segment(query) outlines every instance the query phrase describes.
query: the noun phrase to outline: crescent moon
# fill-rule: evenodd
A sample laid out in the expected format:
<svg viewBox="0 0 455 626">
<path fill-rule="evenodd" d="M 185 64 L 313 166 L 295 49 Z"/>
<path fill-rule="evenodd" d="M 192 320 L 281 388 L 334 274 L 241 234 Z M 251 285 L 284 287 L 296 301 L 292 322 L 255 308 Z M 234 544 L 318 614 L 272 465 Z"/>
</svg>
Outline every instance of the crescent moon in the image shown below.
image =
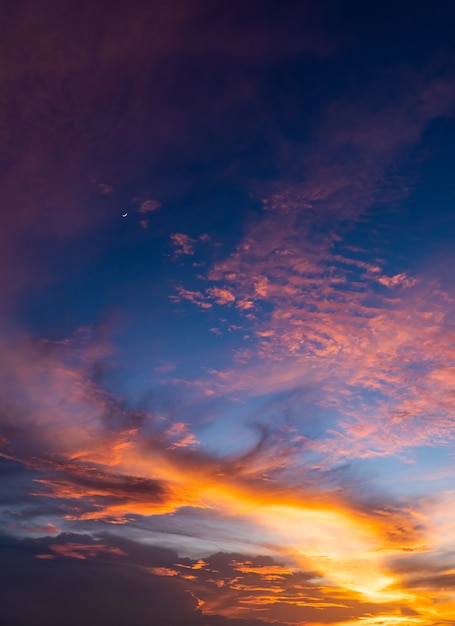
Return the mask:
<svg viewBox="0 0 455 626">
<path fill-rule="evenodd" d="M 128 213 L 126 212 L 122 214 L 122 217 L 125 218 L 128 216 Z"/>
</svg>

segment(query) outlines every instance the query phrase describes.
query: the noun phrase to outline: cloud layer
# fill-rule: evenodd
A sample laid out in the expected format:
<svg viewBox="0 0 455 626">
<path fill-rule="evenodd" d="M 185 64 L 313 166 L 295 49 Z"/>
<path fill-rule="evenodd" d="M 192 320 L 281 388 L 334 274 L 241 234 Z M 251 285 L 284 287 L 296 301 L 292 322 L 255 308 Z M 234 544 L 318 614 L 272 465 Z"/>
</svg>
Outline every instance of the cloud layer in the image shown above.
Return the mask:
<svg viewBox="0 0 455 626">
<path fill-rule="evenodd" d="M 374 42 L 384 18 L 349 17 L 335 2 L 319 8 L 307 3 L 233 3 L 189 2 L 98 2 L 34 3 L 22 0 L 5 10 L 5 61 L 0 70 L 0 130 L 5 155 L 0 175 L 3 208 L 0 215 L 0 462 L 0 588 L 6 591 L 0 621 L 10 624 L 70 624 L 237 626 L 455 624 L 453 549 L 453 376 L 455 371 L 453 253 L 446 245 L 452 222 L 439 206 L 420 206 L 419 180 L 424 177 L 433 191 L 439 183 L 431 169 L 437 142 L 450 153 L 455 96 L 451 43 L 424 46 L 413 60 L 402 34 L 381 37 L 380 55 Z M 442 243 L 438 265 L 425 255 L 417 230 L 434 218 L 434 246 Z M 395 6 L 393 25 L 409 23 L 410 16 Z"/>
</svg>

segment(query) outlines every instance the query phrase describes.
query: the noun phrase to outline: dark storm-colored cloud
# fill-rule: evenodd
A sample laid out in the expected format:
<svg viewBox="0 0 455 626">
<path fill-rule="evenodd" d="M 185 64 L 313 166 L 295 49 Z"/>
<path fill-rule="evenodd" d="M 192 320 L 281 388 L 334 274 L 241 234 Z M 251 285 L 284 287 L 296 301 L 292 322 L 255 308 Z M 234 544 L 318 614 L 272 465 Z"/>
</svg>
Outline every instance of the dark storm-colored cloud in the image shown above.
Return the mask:
<svg viewBox="0 0 455 626">
<path fill-rule="evenodd" d="M 0 611 L 2 622 L 11 626 L 24 626 L 32 622 L 38 626 L 63 622 L 71 626 L 108 624 L 114 626 L 122 626 L 126 623 L 136 626 L 148 626 L 153 622 L 165 626 L 181 626 L 190 624 L 196 626 L 262 626 L 270 622 L 260 619 L 227 619 L 215 614 L 202 614 L 198 607 L 200 602 L 188 580 L 173 576 L 163 576 L 162 573 L 180 566 L 176 552 L 103 535 L 96 541 L 84 535 L 65 534 L 50 539 L 20 540 L 0 535 L 0 581 L 2 593 L 2 605 Z M 190 570 L 180 567 L 181 574 Z"/>
<path fill-rule="evenodd" d="M 107 510 L 111 510 L 113 516 L 117 515 L 121 516 L 122 509 L 126 514 L 132 509 L 145 504 L 151 513 L 156 506 L 157 513 L 172 497 L 172 490 L 161 481 L 100 471 L 95 467 L 81 464 L 42 462 L 37 463 L 36 468 L 42 470 L 41 478 L 35 478 L 35 482 L 40 484 L 41 488 L 35 488 L 34 495 L 60 499 L 64 501 L 64 509 L 68 517 L 84 518 L 86 516 L 96 518 L 99 513 L 104 518 Z"/>
<path fill-rule="evenodd" d="M 201 559 L 181 559 L 174 551 L 135 542 L 102 533 L 94 539 L 86 535 L 65 533 L 56 537 L 20 540 L 0 535 L 0 579 L 2 594 L 1 619 L 10 626 L 23 626 L 31 621 L 38 626 L 63 621 L 71 626 L 83 623 L 90 626 L 101 623 L 115 626 L 127 623 L 137 626 L 159 623 L 168 626 L 191 624 L 195 626 L 260 626 L 268 624 L 300 623 L 311 619 L 326 624 L 333 620 L 378 613 L 385 610 L 398 611 L 398 606 L 374 605 L 346 597 L 341 589 L 323 587 L 315 572 L 293 572 L 270 557 L 253 556 L 237 553 L 217 553 Z M 249 611 L 248 618 L 242 615 L 247 607 Z"/>
<path fill-rule="evenodd" d="M 202 607 L 202 613 L 209 615 L 218 612 L 236 619 L 247 613 L 250 617 L 275 623 L 281 620 L 291 624 L 300 624 L 304 622 L 327 623 L 340 622 L 365 616 L 373 616 L 388 612 L 398 615 L 407 611 L 407 607 L 398 603 L 370 603 L 359 597 L 333 585 L 327 585 L 322 575 L 315 571 L 305 571 L 290 569 L 274 558 L 263 556 L 248 556 L 237 553 L 224 553 L 220 552 L 197 560 L 181 559 L 176 565 L 173 575 L 193 579 L 190 583 L 195 592 L 205 603 Z"/>
<path fill-rule="evenodd" d="M 0 611 L 2 622 L 12 626 L 24 626 L 33 622 L 36 626 L 64 623 L 70 626 L 109 624 L 123 626 L 127 623 L 133 626 L 145 626 L 157 622 L 168 625 L 193 623 L 197 601 L 179 581 L 154 578 L 124 560 L 119 562 L 121 555 L 104 550 L 93 553 L 89 563 L 84 559 L 65 556 L 65 551 L 57 549 L 71 543 L 74 551 L 78 545 L 93 546 L 93 542 L 85 538 L 68 536 L 60 539 L 48 541 L 19 541 L 2 536 L 0 548 L 2 553 L 0 569 L 2 604 Z M 158 548 L 151 562 L 162 563 L 163 551 Z M 44 553 L 57 557 L 48 559 L 36 557 Z M 53 545 L 56 549 L 46 550 L 46 546 Z"/>
</svg>

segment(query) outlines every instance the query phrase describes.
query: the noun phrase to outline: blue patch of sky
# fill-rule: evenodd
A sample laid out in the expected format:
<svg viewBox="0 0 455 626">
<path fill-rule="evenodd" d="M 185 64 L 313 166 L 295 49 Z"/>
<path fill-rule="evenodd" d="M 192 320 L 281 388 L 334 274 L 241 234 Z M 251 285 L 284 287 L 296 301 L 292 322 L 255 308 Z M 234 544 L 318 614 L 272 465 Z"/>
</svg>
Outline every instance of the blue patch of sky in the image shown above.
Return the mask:
<svg viewBox="0 0 455 626">
<path fill-rule="evenodd" d="M 451 445 L 445 446 L 420 446 L 406 449 L 386 458 L 382 457 L 357 459 L 350 462 L 356 474 L 374 482 L 375 488 L 384 490 L 389 494 L 398 498 L 412 498 L 424 495 L 430 495 L 453 488 L 453 474 L 449 468 L 454 468 L 455 462 Z"/>
<path fill-rule="evenodd" d="M 206 448 L 219 454 L 238 454 L 254 447 L 264 435 L 269 436 L 269 442 L 296 437 L 304 437 L 310 440 L 325 436 L 326 430 L 335 426 L 337 415 L 333 410 L 317 404 L 318 391 L 308 388 L 301 388 L 284 392 L 263 394 L 252 397 L 242 396 L 235 400 L 225 399 L 218 403 L 217 407 L 216 419 L 202 426 L 198 430 Z M 302 451 L 307 454 L 302 442 Z"/>
</svg>

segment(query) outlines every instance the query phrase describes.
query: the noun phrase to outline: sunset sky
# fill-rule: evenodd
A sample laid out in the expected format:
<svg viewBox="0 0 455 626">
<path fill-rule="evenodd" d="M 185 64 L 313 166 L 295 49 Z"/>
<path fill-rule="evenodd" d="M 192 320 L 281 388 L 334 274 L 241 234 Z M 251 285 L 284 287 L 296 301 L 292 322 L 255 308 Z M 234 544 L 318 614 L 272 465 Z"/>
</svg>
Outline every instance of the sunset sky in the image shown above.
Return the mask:
<svg viewBox="0 0 455 626">
<path fill-rule="evenodd" d="M 0 625 L 12 626 L 455 626 L 455 4 L 449 1 L 299 0 L 2 0 L 0 59 L 0 190 Z"/>
</svg>

